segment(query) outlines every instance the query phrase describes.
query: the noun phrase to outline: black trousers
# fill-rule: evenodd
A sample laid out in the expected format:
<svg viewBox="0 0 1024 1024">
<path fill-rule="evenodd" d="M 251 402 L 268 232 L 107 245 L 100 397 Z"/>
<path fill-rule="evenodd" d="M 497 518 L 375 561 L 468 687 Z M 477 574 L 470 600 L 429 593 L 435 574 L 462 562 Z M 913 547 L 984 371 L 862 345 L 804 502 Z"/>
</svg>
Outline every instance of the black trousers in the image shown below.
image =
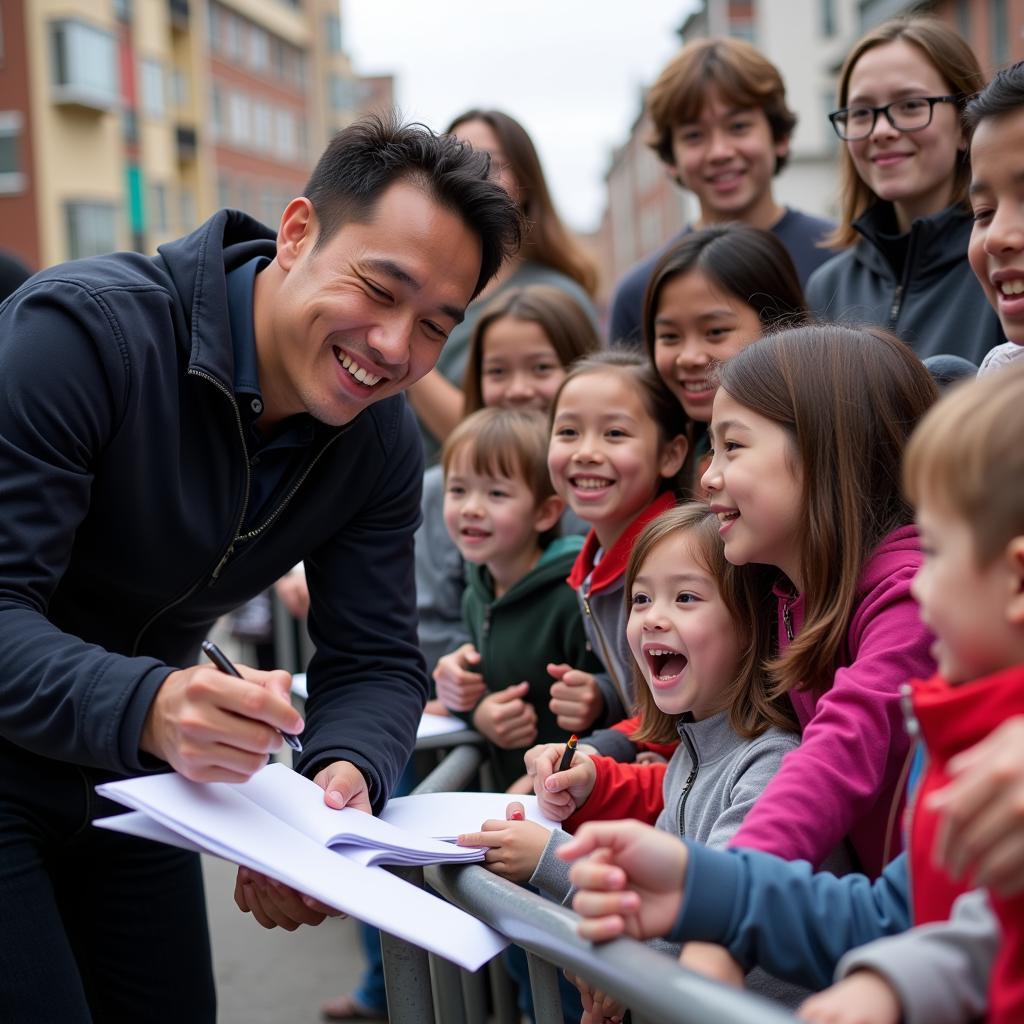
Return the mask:
<svg viewBox="0 0 1024 1024">
<path fill-rule="evenodd" d="M 96 795 L 92 786 L 106 778 L 98 772 L 32 755 L 0 739 L 0 1021 L 16 1024 L 76 1024 L 126 1022 L 214 1024 L 216 1004 L 200 862 L 196 854 L 93 827 L 90 820 L 126 810 Z"/>
</svg>

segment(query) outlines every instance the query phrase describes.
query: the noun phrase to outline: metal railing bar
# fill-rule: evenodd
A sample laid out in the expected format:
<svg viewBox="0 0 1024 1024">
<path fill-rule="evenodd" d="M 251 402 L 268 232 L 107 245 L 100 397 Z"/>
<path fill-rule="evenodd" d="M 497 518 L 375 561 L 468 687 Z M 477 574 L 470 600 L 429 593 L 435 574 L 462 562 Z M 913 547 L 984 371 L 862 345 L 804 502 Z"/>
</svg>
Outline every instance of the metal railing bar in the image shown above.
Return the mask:
<svg viewBox="0 0 1024 1024">
<path fill-rule="evenodd" d="M 755 994 L 733 990 L 681 968 L 644 944 L 625 938 L 598 945 L 582 940 L 576 933 L 577 915 L 475 865 L 437 865 L 424 869 L 428 884 L 450 901 L 490 925 L 529 952 L 582 976 L 638 1013 L 665 1024 L 701 1024 L 712 1019 L 718 1024 L 792 1024 L 794 1018 L 784 1009 Z"/>
</svg>

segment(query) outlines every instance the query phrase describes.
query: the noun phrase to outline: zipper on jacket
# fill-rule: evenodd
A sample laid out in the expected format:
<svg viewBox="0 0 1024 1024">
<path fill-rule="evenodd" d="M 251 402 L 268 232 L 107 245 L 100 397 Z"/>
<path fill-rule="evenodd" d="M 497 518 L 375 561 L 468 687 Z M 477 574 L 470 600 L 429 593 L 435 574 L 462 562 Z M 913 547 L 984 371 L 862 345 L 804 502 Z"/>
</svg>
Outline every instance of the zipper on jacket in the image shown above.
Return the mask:
<svg viewBox="0 0 1024 1024">
<path fill-rule="evenodd" d="M 213 586 L 231 557 L 238 542 L 251 539 L 263 531 L 279 515 L 327 449 L 347 428 L 332 436 L 312 461 L 281 503 L 259 528 L 244 535 L 238 534 L 248 510 L 251 475 L 241 416 L 233 394 L 217 379 L 204 371 L 189 369 L 186 374 L 208 381 L 227 397 L 235 414 L 245 467 L 245 488 L 240 518 L 233 532 L 234 537 L 212 571 L 206 586 Z M 198 590 L 205 578 L 205 572 L 200 578 L 175 599 L 161 607 L 149 617 L 139 630 L 132 647 L 132 656 L 136 656 L 143 635 L 157 619 L 187 599 Z"/>
<path fill-rule="evenodd" d="M 794 599 L 787 597 L 783 604 L 782 614 L 784 627 L 788 642 L 794 641 L 794 633 L 792 625 L 792 616 L 790 602 Z"/>
<path fill-rule="evenodd" d="M 689 793 L 693 786 L 698 773 L 698 762 L 697 753 L 689 734 L 686 730 L 682 729 L 679 734 L 687 746 L 691 759 L 692 767 L 685 781 L 680 798 L 678 810 L 678 829 L 680 837 L 685 836 L 684 821 L 685 806 Z"/>
<path fill-rule="evenodd" d="M 903 284 L 898 284 L 895 290 L 890 308 L 889 315 L 888 330 L 895 331 L 898 318 L 901 308 L 904 289 Z"/>
<path fill-rule="evenodd" d="M 624 710 L 628 716 L 632 710 L 632 703 L 624 692 L 615 672 L 614 663 L 610 657 L 606 639 L 598 621 L 592 613 L 588 598 L 581 597 L 585 613 L 592 623 L 601 647 L 601 655 L 604 666 L 620 699 Z"/>
</svg>

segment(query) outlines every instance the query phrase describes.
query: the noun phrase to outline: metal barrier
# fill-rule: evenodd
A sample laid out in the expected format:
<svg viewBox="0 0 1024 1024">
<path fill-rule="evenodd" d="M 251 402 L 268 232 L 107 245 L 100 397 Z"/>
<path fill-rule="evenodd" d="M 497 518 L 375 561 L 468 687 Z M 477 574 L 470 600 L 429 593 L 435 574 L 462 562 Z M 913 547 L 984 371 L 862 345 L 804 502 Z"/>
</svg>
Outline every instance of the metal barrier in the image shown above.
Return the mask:
<svg viewBox="0 0 1024 1024">
<path fill-rule="evenodd" d="M 728 988 L 681 968 L 665 955 L 626 937 L 595 946 L 576 933 L 577 914 L 474 865 L 435 865 L 425 868 L 397 872 L 410 883 L 428 885 L 456 905 L 494 928 L 527 951 L 536 1024 L 563 1024 L 556 969 L 567 968 L 631 1008 L 634 1024 L 646 1021 L 662 1024 L 782 1024 L 795 1020 L 788 1011 L 756 995 Z M 381 934 L 390 1022 L 399 1024 L 483 1024 L 487 1017 L 483 971 L 472 974 L 393 937 Z M 478 747 L 456 746 L 413 792 L 417 794 L 465 789 L 480 767 L 484 752 Z M 493 1015 L 499 1024 L 510 1024 L 520 1019 L 507 977 L 496 961 L 491 965 Z"/>
</svg>

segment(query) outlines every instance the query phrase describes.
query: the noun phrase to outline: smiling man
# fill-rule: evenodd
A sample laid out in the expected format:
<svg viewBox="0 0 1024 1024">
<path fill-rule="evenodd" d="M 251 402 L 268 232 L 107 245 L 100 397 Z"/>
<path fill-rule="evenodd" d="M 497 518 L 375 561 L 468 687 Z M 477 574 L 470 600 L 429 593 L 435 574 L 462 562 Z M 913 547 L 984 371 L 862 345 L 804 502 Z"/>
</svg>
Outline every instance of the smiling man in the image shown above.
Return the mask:
<svg viewBox="0 0 1024 1024">
<path fill-rule="evenodd" d="M 338 133 L 274 233 L 238 211 L 221 211 L 191 235 L 162 247 L 154 258 L 125 252 L 58 266 L 36 277 L 0 308 L 0 871 L 4 926 L 0 940 L 0 1019 L 214 1021 L 215 1007 L 199 862 L 192 854 L 90 827 L 90 820 L 118 809 L 94 795 L 96 782 L 171 767 L 195 781 L 242 781 L 260 768 L 284 731 L 300 732 L 304 749 L 295 766 L 323 786 L 328 806 L 380 810 L 408 757 L 428 686 L 416 641 L 412 538 L 418 520 L 422 460 L 419 434 L 401 392 L 433 367 L 449 331 L 520 239 L 518 214 L 505 192 L 488 178 L 488 158 L 425 129 L 370 119 Z M 216 618 L 263 590 L 298 560 L 305 561 L 311 598 L 308 722 L 291 709 L 288 674 L 244 669 L 241 681 L 198 662 L 199 644 Z M 249 873 L 240 874 L 235 900 L 267 926 L 318 922 L 323 911 Z"/>
</svg>

